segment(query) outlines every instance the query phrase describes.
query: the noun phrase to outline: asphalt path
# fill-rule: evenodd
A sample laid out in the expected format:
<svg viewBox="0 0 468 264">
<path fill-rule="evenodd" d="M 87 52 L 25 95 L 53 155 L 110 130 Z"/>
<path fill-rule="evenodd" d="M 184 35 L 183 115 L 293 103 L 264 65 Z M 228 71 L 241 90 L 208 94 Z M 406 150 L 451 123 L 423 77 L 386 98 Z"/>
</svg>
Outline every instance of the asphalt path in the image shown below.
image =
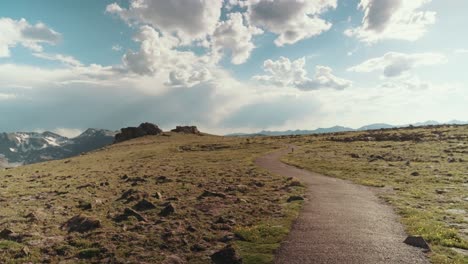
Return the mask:
<svg viewBox="0 0 468 264">
<path fill-rule="evenodd" d="M 325 176 L 284 164 L 279 160 L 283 155 L 287 155 L 291 151 L 289 147 L 256 159 L 256 164 L 275 174 L 297 178 L 307 185 L 306 200 L 299 217 L 295 222 L 290 233 L 277 252 L 274 263 L 281 264 L 336 263 L 362 264 L 369 263 L 373 264 L 384 263 L 429 263 L 425 254 L 421 249 L 410 246 L 403 243 L 406 237 L 404 230 L 392 208 L 380 200 L 372 188 L 353 184 L 347 181 Z"/>
</svg>

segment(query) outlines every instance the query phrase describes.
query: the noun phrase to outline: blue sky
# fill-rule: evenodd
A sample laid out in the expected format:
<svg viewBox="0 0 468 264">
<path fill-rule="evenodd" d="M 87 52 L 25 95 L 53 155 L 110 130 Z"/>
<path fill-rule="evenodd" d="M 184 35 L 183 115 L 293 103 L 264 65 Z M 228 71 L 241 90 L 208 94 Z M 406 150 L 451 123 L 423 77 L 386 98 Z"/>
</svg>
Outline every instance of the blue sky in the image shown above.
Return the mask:
<svg viewBox="0 0 468 264">
<path fill-rule="evenodd" d="M 335 0 L 313 1 L 287 0 L 117 0 L 94 1 L 50 0 L 39 1 L 7 0 L 0 4 L 0 131 L 37 130 L 50 130 L 72 135 L 89 127 L 116 129 L 146 121 L 154 122 L 167 129 L 180 124 L 194 124 L 209 132 L 222 133 L 268 129 L 308 129 L 337 125 L 356 127 L 375 122 L 401 124 L 429 120 L 447 121 L 454 119 L 467 120 L 468 104 L 468 37 L 466 33 L 468 2 L 462 0 L 442 1 L 420 0 Z"/>
</svg>

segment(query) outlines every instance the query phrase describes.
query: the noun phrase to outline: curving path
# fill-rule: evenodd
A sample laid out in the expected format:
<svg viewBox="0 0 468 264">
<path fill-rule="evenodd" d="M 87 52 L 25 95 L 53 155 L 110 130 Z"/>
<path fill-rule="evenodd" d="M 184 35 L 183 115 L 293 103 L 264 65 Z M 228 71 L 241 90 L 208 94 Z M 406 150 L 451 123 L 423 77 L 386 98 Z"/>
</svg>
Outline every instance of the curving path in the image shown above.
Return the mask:
<svg viewBox="0 0 468 264">
<path fill-rule="evenodd" d="M 280 157 L 288 153 L 291 149 L 284 149 L 256 159 L 257 165 L 266 169 L 273 173 L 289 177 L 293 176 L 301 180 L 307 185 L 306 200 L 302 211 L 286 240 L 282 244 L 276 255 L 275 264 L 342 263 L 357 264 L 398 263 L 429 263 L 425 255 L 420 249 L 409 246 L 403 243 L 406 235 L 403 229 L 391 207 L 380 202 L 373 191 L 367 187 L 355 185 L 343 180 L 333 178 L 293 167 L 280 162 Z"/>
</svg>

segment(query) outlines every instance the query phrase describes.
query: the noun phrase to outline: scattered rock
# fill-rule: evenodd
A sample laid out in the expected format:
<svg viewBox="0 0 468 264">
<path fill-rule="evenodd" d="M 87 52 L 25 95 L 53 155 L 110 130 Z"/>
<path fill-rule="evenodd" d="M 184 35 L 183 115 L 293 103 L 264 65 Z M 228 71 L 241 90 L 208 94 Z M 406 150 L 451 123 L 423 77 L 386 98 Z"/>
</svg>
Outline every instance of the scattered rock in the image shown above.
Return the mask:
<svg viewBox="0 0 468 264">
<path fill-rule="evenodd" d="M 88 232 L 101 227 L 101 221 L 97 219 L 90 217 L 82 215 L 77 215 L 68 220 L 67 222 L 62 225 L 62 229 L 66 229 L 69 232 L 76 232 L 83 233 Z"/>
<path fill-rule="evenodd" d="M 115 139 L 115 143 L 117 143 L 125 141 L 132 139 L 149 135 L 158 135 L 163 133 L 163 131 L 157 126 L 151 123 L 143 123 L 138 127 L 131 127 L 123 128 L 121 129 L 121 133 L 116 134 Z"/>
<path fill-rule="evenodd" d="M 128 218 L 132 216 L 136 218 L 139 222 L 140 221 L 146 222 L 147 221 L 145 217 L 144 217 L 140 214 L 134 210 L 130 208 L 125 208 L 123 214 L 119 215 L 114 218 L 115 221 L 119 222 L 123 221 L 128 220 Z"/>
<path fill-rule="evenodd" d="M 136 201 L 148 198 L 148 193 L 142 191 L 131 189 L 129 189 L 122 194 L 120 198 L 117 199 L 117 201 L 121 200 L 125 200 L 125 203 L 129 203 L 133 201 Z"/>
<path fill-rule="evenodd" d="M 170 203 L 168 204 L 160 211 L 159 216 L 161 216 L 165 217 L 170 215 L 174 213 L 175 213 L 175 207 L 171 204 L 173 203 Z"/>
<path fill-rule="evenodd" d="M 430 251 L 430 248 L 426 241 L 420 236 L 408 236 L 404 241 L 404 243 L 412 246 L 422 248 L 426 250 Z"/>
<path fill-rule="evenodd" d="M 200 134 L 200 131 L 198 130 L 196 126 L 178 126 L 174 129 L 170 131 L 180 133 L 193 134 Z"/>
<path fill-rule="evenodd" d="M 156 207 L 153 203 L 145 199 L 143 199 L 133 206 L 132 208 L 138 211 L 144 211 L 149 210 L 157 208 Z"/>
<path fill-rule="evenodd" d="M 304 199 L 303 197 L 299 196 L 290 196 L 287 201 L 289 203 L 295 201 L 303 201 Z"/>
<path fill-rule="evenodd" d="M 243 264 L 242 259 L 237 253 L 235 249 L 230 245 L 229 245 L 217 252 L 211 255 L 211 259 L 214 264 Z"/>
<path fill-rule="evenodd" d="M 206 197 L 213 197 L 226 198 L 226 195 L 222 193 L 207 191 L 209 190 L 205 190 L 199 197 L 198 195 L 198 199 L 202 199 Z"/>
</svg>

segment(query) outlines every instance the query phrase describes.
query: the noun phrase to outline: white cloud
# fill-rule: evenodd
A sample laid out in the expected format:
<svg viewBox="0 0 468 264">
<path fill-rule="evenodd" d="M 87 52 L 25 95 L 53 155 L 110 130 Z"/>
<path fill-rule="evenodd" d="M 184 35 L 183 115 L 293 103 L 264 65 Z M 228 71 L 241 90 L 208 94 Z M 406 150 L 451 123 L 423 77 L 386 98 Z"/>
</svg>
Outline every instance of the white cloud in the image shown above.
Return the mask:
<svg viewBox="0 0 468 264">
<path fill-rule="evenodd" d="M 327 31 L 331 28 L 332 24 L 320 18 L 320 14 L 330 9 L 337 7 L 337 0 L 303 1 L 277 0 L 246 0 L 240 5 L 248 8 L 246 15 L 250 24 L 256 26 L 263 28 L 278 35 L 274 43 L 278 46 L 282 46 L 286 44 L 293 44 L 299 41 L 319 35 L 323 32 Z"/>
<path fill-rule="evenodd" d="M 33 53 L 33 56 L 47 60 L 56 61 L 58 61 L 66 65 L 75 66 L 82 66 L 81 62 L 74 58 L 75 57 L 59 54 L 58 54 L 38 53 Z"/>
<path fill-rule="evenodd" d="M 189 51 L 180 51 L 176 49 L 180 42 L 177 38 L 170 36 L 163 36 L 150 26 L 142 26 L 135 37 L 135 41 L 140 42 L 140 50 L 127 52 L 123 57 L 123 61 L 125 68 L 132 72 L 142 75 L 154 76 L 158 74 L 165 77 L 167 81 L 166 84 L 170 86 L 181 86 L 190 87 L 211 79 L 211 75 L 208 67 L 210 67 L 209 58 L 205 56 L 198 56 Z"/>
<path fill-rule="evenodd" d="M 242 64 L 249 58 L 251 53 L 255 46 L 252 42 L 253 36 L 264 33 L 263 31 L 256 27 L 244 25 L 244 20 L 241 13 L 230 13 L 226 21 L 221 21 L 218 25 L 214 33 L 212 38 L 213 52 L 217 54 L 222 54 L 224 50 L 229 50 L 231 53 L 231 60 L 233 64 Z"/>
<path fill-rule="evenodd" d="M 117 44 L 114 45 L 110 48 L 114 51 L 121 51 L 123 49 L 122 46 L 121 46 Z"/>
<path fill-rule="evenodd" d="M 0 18 L 0 57 L 10 57 L 10 49 L 20 44 L 25 47 L 34 51 L 39 52 L 43 50 L 42 44 L 45 43 L 53 45 L 57 43 L 60 39 L 60 34 L 46 26 L 44 23 L 38 23 L 34 25 L 29 24 L 25 19 L 15 20 L 8 18 Z"/>
<path fill-rule="evenodd" d="M 332 69 L 325 66 L 316 66 L 316 72 L 314 78 L 309 78 L 306 70 L 305 69 L 305 58 L 301 58 L 291 62 L 288 58 L 281 57 L 276 61 L 268 60 L 264 62 L 264 71 L 268 73 L 267 75 L 258 75 L 253 77 L 253 79 L 262 83 L 272 85 L 284 87 L 294 87 L 304 91 L 328 88 L 341 90 L 352 86 L 352 82 L 348 80 L 342 79 L 337 77 L 332 74 Z"/>
<path fill-rule="evenodd" d="M 361 0 L 358 8 L 364 11 L 364 17 L 361 26 L 346 30 L 345 34 L 351 37 L 355 37 L 361 41 L 369 43 L 373 43 L 387 39 L 396 39 L 414 41 L 420 38 L 426 33 L 429 26 L 435 23 L 436 17 L 436 12 L 430 11 L 422 11 L 421 8 L 432 0 L 413 0 L 409 1 L 399 0 Z"/>
<path fill-rule="evenodd" d="M 121 8 L 117 3 L 109 4 L 106 9 L 107 12 L 119 15 L 122 19 L 130 23 L 145 24 L 149 24 L 160 31 L 165 35 L 170 35 L 175 34 L 185 44 L 189 44 L 195 40 L 201 40 L 213 33 L 215 29 L 221 14 L 222 0 L 173 0 L 169 1 L 165 0 L 131 0 L 129 9 Z"/>
<path fill-rule="evenodd" d="M 454 53 L 459 54 L 468 54 L 468 49 L 456 49 L 454 52 Z"/>
<path fill-rule="evenodd" d="M 400 76 L 408 72 L 417 67 L 434 65 L 446 63 L 448 59 L 444 55 L 436 53 L 421 53 L 409 54 L 394 52 L 388 52 L 384 56 L 370 59 L 358 65 L 352 67 L 348 69 L 348 71 L 357 72 L 366 72 L 383 71 L 383 76 L 387 78 L 396 77 Z"/>
<path fill-rule="evenodd" d="M 380 86 L 384 88 L 393 88 L 391 89 L 400 88 L 412 90 L 423 90 L 427 89 L 431 87 L 431 83 L 430 82 L 422 81 L 419 77 L 415 76 L 408 76 L 407 78 L 397 79 L 395 79 L 391 81 L 385 82 L 381 85 Z"/>
</svg>

